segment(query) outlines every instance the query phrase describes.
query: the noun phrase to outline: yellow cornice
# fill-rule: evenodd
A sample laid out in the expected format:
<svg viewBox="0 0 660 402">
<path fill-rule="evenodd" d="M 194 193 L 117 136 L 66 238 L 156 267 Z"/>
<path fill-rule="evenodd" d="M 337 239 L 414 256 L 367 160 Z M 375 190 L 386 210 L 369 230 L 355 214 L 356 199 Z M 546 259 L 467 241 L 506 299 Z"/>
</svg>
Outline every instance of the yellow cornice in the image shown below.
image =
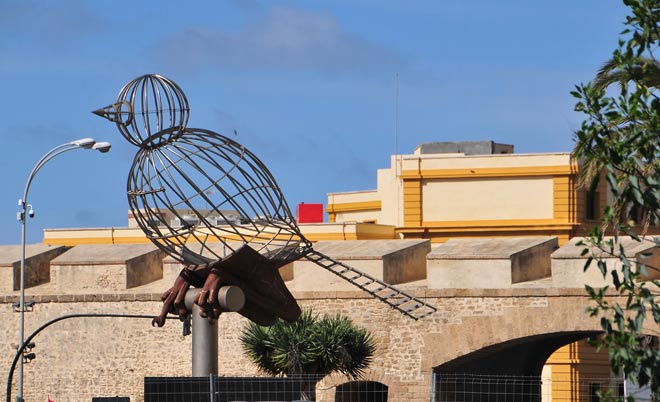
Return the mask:
<svg viewBox="0 0 660 402">
<path fill-rule="evenodd" d="M 45 238 L 43 242 L 45 244 L 53 246 L 54 245 L 73 246 L 87 244 L 99 245 L 100 244 L 144 244 L 151 243 L 151 241 L 145 237 L 72 237 L 69 238 L 65 237 L 59 237 L 57 238 Z"/>
<path fill-rule="evenodd" d="M 328 204 L 326 211 L 327 213 L 350 212 L 358 211 L 375 210 L 381 210 L 381 201 L 363 201 L 361 202 L 352 202 L 342 203 Z"/>
<path fill-rule="evenodd" d="M 336 240 L 356 240 L 359 238 L 355 232 L 335 232 L 333 233 L 321 233 L 315 234 L 313 233 L 306 236 L 309 241 L 315 242 L 319 241 Z"/>
<path fill-rule="evenodd" d="M 142 232 L 139 228 L 107 228 L 109 229 L 51 230 L 45 231 L 43 243 L 49 245 L 56 245 L 73 246 L 87 244 L 147 244 L 152 243 Z M 381 225 L 369 223 L 353 223 L 325 224 L 302 224 L 300 228 L 305 237 L 311 241 L 326 240 L 380 239 L 394 239 L 394 227 L 390 225 Z M 241 237 L 229 234 L 221 238 L 226 241 L 242 241 Z M 220 239 L 209 236 L 208 243 L 218 243 Z M 272 234 L 277 239 L 288 239 L 290 235 L 278 235 Z M 194 242 L 194 238 L 187 239 L 181 238 L 181 244 L 185 241 Z M 272 239 L 268 234 L 264 233 L 262 239 Z M 252 239 L 259 239 L 259 236 Z M 201 231 L 196 233 L 200 235 Z"/>
<path fill-rule="evenodd" d="M 554 219 L 525 219 L 523 220 L 489 220 L 459 221 L 423 222 L 420 227 L 403 227 L 397 228 L 397 232 L 407 233 L 424 231 L 431 232 L 475 232 L 484 231 L 488 232 L 523 231 L 542 231 L 571 230 L 577 225 L 569 224 L 562 220 Z"/>
<path fill-rule="evenodd" d="M 477 226 L 482 227 L 505 226 L 522 226 L 545 225 L 566 225 L 565 221 L 554 219 L 500 219 L 498 220 L 486 220 L 452 221 L 424 221 L 422 225 L 429 227 L 472 227 Z"/>
<path fill-rule="evenodd" d="M 449 179 L 472 178 L 497 177 L 524 177 L 547 176 L 570 175 L 576 172 L 576 167 L 571 165 L 558 165 L 554 166 L 526 166 L 487 168 L 489 167 L 478 168 L 444 169 L 403 170 L 401 174 L 401 179 Z"/>
</svg>

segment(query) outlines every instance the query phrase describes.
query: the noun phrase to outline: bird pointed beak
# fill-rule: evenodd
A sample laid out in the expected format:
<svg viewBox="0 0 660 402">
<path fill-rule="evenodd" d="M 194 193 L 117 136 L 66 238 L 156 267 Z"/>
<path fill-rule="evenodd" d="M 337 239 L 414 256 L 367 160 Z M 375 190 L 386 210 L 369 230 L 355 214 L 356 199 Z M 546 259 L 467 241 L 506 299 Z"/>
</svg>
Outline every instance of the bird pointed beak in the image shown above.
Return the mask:
<svg viewBox="0 0 660 402">
<path fill-rule="evenodd" d="M 124 125 L 128 124 L 132 121 L 133 117 L 133 113 L 131 105 L 127 102 L 123 101 L 124 102 L 118 102 L 96 110 L 93 110 L 92 113 L 104 118 L 112 122 Z"/>
</svg>

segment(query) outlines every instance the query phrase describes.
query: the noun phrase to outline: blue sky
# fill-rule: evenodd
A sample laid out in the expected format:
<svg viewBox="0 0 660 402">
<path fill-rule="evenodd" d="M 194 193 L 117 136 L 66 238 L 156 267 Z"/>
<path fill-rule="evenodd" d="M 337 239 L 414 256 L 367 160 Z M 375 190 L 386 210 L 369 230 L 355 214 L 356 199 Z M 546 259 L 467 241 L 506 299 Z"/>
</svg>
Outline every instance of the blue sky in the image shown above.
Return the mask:
<svg viewBox="0 0 660 402">
<path fill-rule="evenodd" d="M 41 242 L 43 228 L 90 227 L 124 227 L 127 221 L 126 178 L 136 149 L 122 138 L 113 125 L 89 112 L 113 102 L 120 88 L 132 78 L 147 73 L 160 73 L 180 84 L 191 105 L 189 126 L 227 133 L 238 132 L 238 139 L 264 161 L 276 177 L 294 211 L 298 202 L 327 202 L 326 193 L 376 188 L 376 169 L 387 167 L 395 148 L 395 74 L 399 74 L 398 152 L 410 154 L 419 143 L 430 141 L 491 140 L 515 145 L 516 153 L 570 151 L 581 116 L 573 112 L 574 101 L 569 94 L 575 84 L 588 81 L 615 47 L 627 9 L 618 1 L 588 0 L 524 1 L 520 0 L 424 1 L 341 0 L 289 1 L 31 1 L 0 0 L 0 77 L 4 95 L 0 101 L 0 136 L 5 157 L 1 159 L 0 244 L 19 244 L 21 227 L 15 217 L 29 172 L 42 155 L 55 146 L 85 136 L 114 143 L 109 154 L 75 150 L 53 159 L 39 172 L 32 185 L 29 199 L 37 216 L 28 222 L 28 243 Z"/>
</svg>

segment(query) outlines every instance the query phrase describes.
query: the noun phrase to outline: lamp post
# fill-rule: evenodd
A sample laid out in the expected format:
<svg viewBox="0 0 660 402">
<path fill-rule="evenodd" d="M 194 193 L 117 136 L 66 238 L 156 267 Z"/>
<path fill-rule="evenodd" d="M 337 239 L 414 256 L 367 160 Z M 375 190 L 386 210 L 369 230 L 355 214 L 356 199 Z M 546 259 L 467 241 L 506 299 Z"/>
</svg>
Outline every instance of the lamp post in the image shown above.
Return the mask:
<svg viewBox="0 0 660 402">
<path fill-rule="evenodd" d="M 47 152 L 35 165 L 30 174 L 26 183 L 23 198 L 18 200 L 18 205 L 21 209 L 18 213 L 18 219 L 21 223 L 22 232 L 21 241 L 20 291 L 19 302 L 19 348 L 24 349 L 25 278 L 25 260 L 26 238 L 26 214 L 30 217 L 34 217 L 34 211 L 31 205 L 27 203 L 29 190 L 32 182 L 37 173 L 48 161 L 65 152 L 76 149 L 93 149 L 105 153 L 110 150 L 111 144 L 107 142 L 97 142 L 91 138 L 84 138 L 59 145 Z M 18 363 L 18 385 L 16 402 L 23 402 L 23 359 L 21 358 Z"/>
</svg>

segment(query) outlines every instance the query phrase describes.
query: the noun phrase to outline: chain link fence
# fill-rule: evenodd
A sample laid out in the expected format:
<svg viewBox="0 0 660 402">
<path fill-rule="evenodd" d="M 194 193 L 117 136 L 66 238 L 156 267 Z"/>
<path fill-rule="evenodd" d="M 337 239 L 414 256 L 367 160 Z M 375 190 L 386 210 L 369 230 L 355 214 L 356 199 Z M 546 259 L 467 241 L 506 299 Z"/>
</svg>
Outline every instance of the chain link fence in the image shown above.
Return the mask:
<svg viewBox="0 0 660 402">
<path fill-rule="evenodd" d="M 633 396 L 636 402 L 657 402 L 647 389 L 640 389 L 630 384 L 626 384 L 621 378 L 603 378 L 559 376 L 555 377 L 499 375 L 442 373 L 435 373 L 432 401 L 437 402 L 528 402 L 532 401 L 545 402 L 600 402 L 602 394 L 608 392 L 615 397 Z"/>
<path fill-rule="evenodd" d="M 400 396 L 388 395 L 388 385 L 379 382 L 367 381 L 348 381 L 329 388 L 318 384 L 321 378 L 314 376 L 305 376 L 290 378 L 247 377 L 147 377 L 144 381 L 144 402 L 292 402 L 304 400 L 331 402 L 372 402 L 403 401 Z M 634 395 L 637 402 L 658 402 L 648 392 L 625 384 L 620 378 L 554 377 L 442 373 L 435 373 L 432 387 L 426 400 L 433 402 L 600 402 L 600 393 L 609 391 L 614 396 Z"/>
<path fill-rule="evenodd" d="M 304 376 L 289 378 L 245 377 L 222 377 L 211 376 L 190 378 L 176 377 L 147 377 L 144 381 L 144 402 L 270 402 L 310 400 L 316 400 L 316 385 L 321 378 L 317 376 Z M 387 386 L 378 382 L 366 381 L 350 381 L 334 387 L 334 401 L 341 402 L 388 402 L 388 393 Z"/>
</svg>

